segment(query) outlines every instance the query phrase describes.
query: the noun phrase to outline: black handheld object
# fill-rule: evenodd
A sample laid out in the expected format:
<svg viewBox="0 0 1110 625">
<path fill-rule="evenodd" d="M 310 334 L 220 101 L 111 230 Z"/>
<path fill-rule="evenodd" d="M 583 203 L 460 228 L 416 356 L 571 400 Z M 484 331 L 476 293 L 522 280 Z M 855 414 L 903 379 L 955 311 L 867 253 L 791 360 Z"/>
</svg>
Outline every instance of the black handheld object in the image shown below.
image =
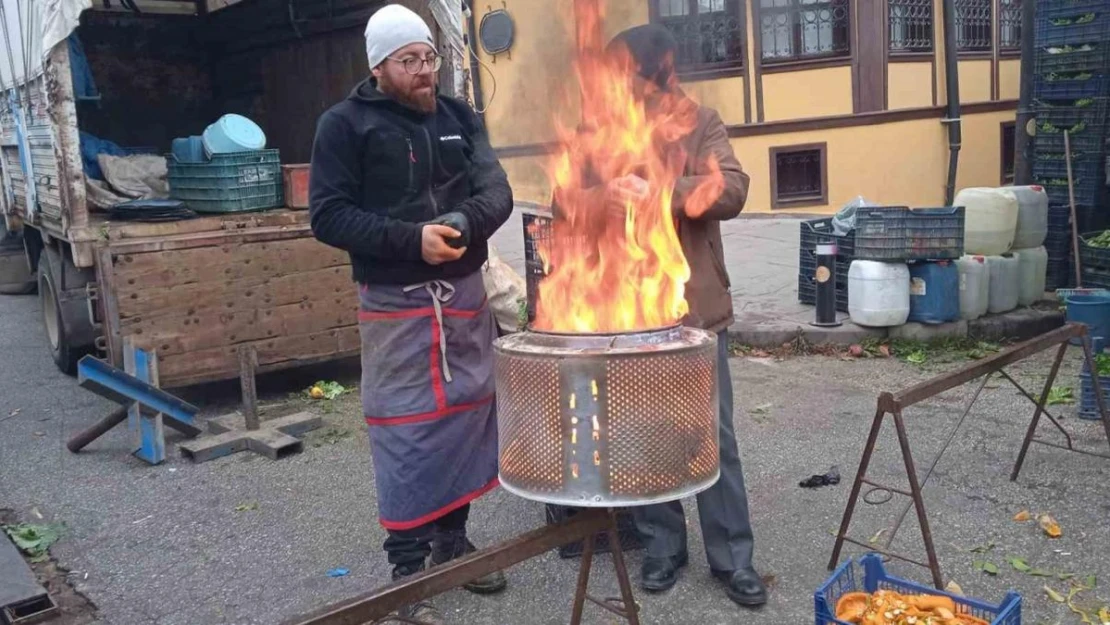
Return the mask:
<svg viewBox="0 0 1110 625">
<path fill-rule="evenodd" d="M 456 212 L 449 212 L 429 222 L 429 224 L 442 225 L 452 228 L 459 232 L 461 236 L 454 239 L 447 239 L 447 242 L 450 247 L 457 249 L 469 246 L 470 240 L 470 227 L 468 219 L 462 213 Z"/>
</svg>

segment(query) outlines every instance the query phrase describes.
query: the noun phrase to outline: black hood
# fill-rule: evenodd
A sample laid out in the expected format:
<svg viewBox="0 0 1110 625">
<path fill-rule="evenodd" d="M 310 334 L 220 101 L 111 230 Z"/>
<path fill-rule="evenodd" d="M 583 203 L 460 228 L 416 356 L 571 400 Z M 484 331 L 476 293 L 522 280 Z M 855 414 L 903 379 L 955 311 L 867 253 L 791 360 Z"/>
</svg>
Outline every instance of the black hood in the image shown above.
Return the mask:
<svg viewBox="0 0 1110 625">
<path fill-rule="evenodd" d="M 418 118 L 426 115 L 408 107 L 378 89 L 377 79 L 371 76 L 357 85 L 348 96 L 348 100 L 379 106 L 385 106 L 397 112 Z M 433 86 L 438 100 L 440 92 L 438 84 Z"/>
<path fill-rule="evenodd" d="M 674 73 L 673 66 L 665 63 L 668 56 L 677 50 L 677 41 L 668 28 L 655 24 L 649 24 L 628 29 L 616 35 L 606 48 L 610 54 L 617 52 L 622 47 L 626 48 L 639 69 L 640 76 L 664 89 L 669 89 Z"/>
</svg>

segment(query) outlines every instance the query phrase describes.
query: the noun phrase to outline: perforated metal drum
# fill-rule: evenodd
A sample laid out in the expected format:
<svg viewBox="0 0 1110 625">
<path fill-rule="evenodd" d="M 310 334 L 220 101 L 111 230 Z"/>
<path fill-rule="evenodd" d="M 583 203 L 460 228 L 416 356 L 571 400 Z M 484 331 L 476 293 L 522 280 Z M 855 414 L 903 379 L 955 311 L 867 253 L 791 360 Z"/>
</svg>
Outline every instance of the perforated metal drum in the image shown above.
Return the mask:
<svg viewBox="0 0 1110 625">
<path fill-rule="evenodd" d="M 497 394 L 500 444 L 499 471 L 501 484 L 512 493 L 534 501 L 581 507 L 615 507 L 641 505 L 679 499 L 703 491 L 719 478 L 718 395 L 715 334 L 691 328 L 675 327 L 657 331 L 622 334 L 560 334 L 528 332 L 503 337 L 495 343 Z"/>
</svg>

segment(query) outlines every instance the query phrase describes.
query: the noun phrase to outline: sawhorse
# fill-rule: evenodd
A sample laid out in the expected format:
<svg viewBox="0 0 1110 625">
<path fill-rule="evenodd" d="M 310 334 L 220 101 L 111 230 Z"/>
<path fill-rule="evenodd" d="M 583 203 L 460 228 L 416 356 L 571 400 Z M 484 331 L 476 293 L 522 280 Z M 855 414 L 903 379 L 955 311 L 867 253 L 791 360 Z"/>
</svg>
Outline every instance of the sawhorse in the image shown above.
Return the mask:
<svg viewBox="0 0 1110 625">
<path fill-rule="evenodd" d="M 1014 385 L 1021 394 L 1037 406 L 1010 477 L 1011 481 L 1016 481 L 1031 443 L 1036 443 L 1084 454 L 1110 459 L 1108 455 L 1075 448 L 1068 431 L 1044 408 L 1071 338 L 1080 338 L 1087 366 L 1092 373 L 1092 382 L 1107 440 L 1110 445 L 1110 422 L 1086 326 L 1082 324 L 1070 323 L 1061 327 L 955 371 L 934 378 L 895 393 L 885 392 L 879 396 L 875 415 L 855 480 L 847 504 L 828 567 L 832 571 L 839 563 L 841 551 L 845 542 L 930 569 L 936 588 L 943 589 L 943 581 L 921 491 L 940 459 L 946 444 L 932 462 L 923 480 L 919 483 L 902 415 L 904 409 L 980 377 L 984 379 L 972 397 L 948 440 L 952 440 L 992 375 L 997 373 Z M 912 500 L 904 509 L 886 540 L 884 549 L 849 537 L 848 531 L 864 483 L 876 490 L 907 496 Z M 883 422 L 888 414 L 893 417 L 899 445 L 909 484 L 909 490 L 891 487 L 866 479 L 867 472 Z M 1035 398 L 1004 371 L 1004 367 L 1054 347 L 1059 346 L 1051 369 L 1039 398 Z M 890 546 L 898 529 L 911 507 L 915 509 L 927 555 L 927 563 L 892 552 Z M 1042 414 L 1064 435 L 1066 443 L 1062 445 L 1037 438 L 1036 433 Z"/>
<path fill-rule="evenodd" d="M 74 437 L 67 444 L 67 448 L 75 454 L 93 441 L 125 421 L 129 421 L 129 428 L 136 434 L 135 455 L 149 464 L 156 465 L 165 461 L 165 445 L 164 426 L 167 425 L 190 437 L 196 437 L 201 431 L 194 421 L 198 408 L 158 388 L 157 355 L 135 347 L 129 342 L 124 345 L 125 372 L 120 370 L 92 356 L 85 356 L 78 362 L 78 382 L 80 386 L 116 403 L 121 404 L 119 408 L 93 426 Z"/>
</svg>

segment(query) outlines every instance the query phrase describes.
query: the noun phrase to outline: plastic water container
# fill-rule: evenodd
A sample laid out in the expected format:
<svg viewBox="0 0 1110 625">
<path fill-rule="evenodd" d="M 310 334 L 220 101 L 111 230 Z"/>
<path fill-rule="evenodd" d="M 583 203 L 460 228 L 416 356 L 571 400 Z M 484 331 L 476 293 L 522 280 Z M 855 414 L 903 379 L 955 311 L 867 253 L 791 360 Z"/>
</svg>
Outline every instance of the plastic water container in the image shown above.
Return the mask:
<svg viewBox="0 0 1110 625">
<path fill-rule="evenodd" d="M 890 327 L 902 325 L 906 322 L 910 312 L 910 296 L 909 292 L 910 276 L 908 267 L 904 263 L 857 260 L 851 263 L 848 276 L 848 311 L 852 322 L 858 325 L 872 327 Z"/>
<path fill-rule="evenodd" d="M 1018 258 L 1011 254 L 987 257 L 987 264 L 989 271 L 989 293 L 988 312 L 995 314 L 1007 312 L 1016 308 L 1018 303 L 1020 288 L 1019 281 L 1020 275 Z"/>
<path fill-rule="evenodd" d="M 989 273 L 985 256 L 972 256 L 966 255 L 955 261 L 959 275 L 960 307 L 960 318 L 968 320 L 973 320 L 982 317 L 988 311 L 989 297 Z"/>
<path fill-rule="evenodd" d="M 910 278 L 910 313 L 907 320 L 929 324 L 938 324 L 957 320 L 960 315 L 959 287 L 960 283 L 958 269 L 954 262 L 948 261 L 914 263 L 909 266 Z"/>
<path fill-rule="evenodd" d="M 1043 245 L 1048 233 L 1048 219 L 1049 197 L 1042 186 L 1016 186 L 1010 188 L 1018 200 L 1018 216 L 1013 245 L 1014 250 L 1021 249 L 1036 248 Z"/>
<path fill-rule="evenodd" d="M 1105 342 L 1110 335 L 1110 294 L 1071 294 L 1066 297 L 1066 321 L 1071 322 L 1085 323 L 1088 327 L 1088 334 L 1091 339 L 1100 338 Z M 1081 344 L 1080 340 L 1072 338 L 1071 344 Z"/>
<path fill-rule="evenodd" d="M 214 154 L 228 154 L 259 150 L 266 147 L 266 136 L 260 127 L 248 118 L 234 114 L 227 114 L 206 129 L 203 134 L 203 140 L 206 153 L 210 156 Z"/>
<path fill-rule="evenodd" d="M 1023 306 L 1029 306 L 1043 298 L 1045 293 L 1048 258 L 1047 250 L 1043 246 L 1031 248 L 1014 250 L 1013 254 L 1018 257 L 1019 265 L 1019 292 L 1018 305 Z"/>
<path fill-rule="evenodd" d="M 975 255 L 996 256 L 1009 252 L 1013 245 L 1017 225 L 1019 209 L 1017 197 L 1014 192 L 1006 188 L 968 188 L 960 191 L 954 199 L 954 206 L 965 206 L 965 253 Z"/>
</svg>

